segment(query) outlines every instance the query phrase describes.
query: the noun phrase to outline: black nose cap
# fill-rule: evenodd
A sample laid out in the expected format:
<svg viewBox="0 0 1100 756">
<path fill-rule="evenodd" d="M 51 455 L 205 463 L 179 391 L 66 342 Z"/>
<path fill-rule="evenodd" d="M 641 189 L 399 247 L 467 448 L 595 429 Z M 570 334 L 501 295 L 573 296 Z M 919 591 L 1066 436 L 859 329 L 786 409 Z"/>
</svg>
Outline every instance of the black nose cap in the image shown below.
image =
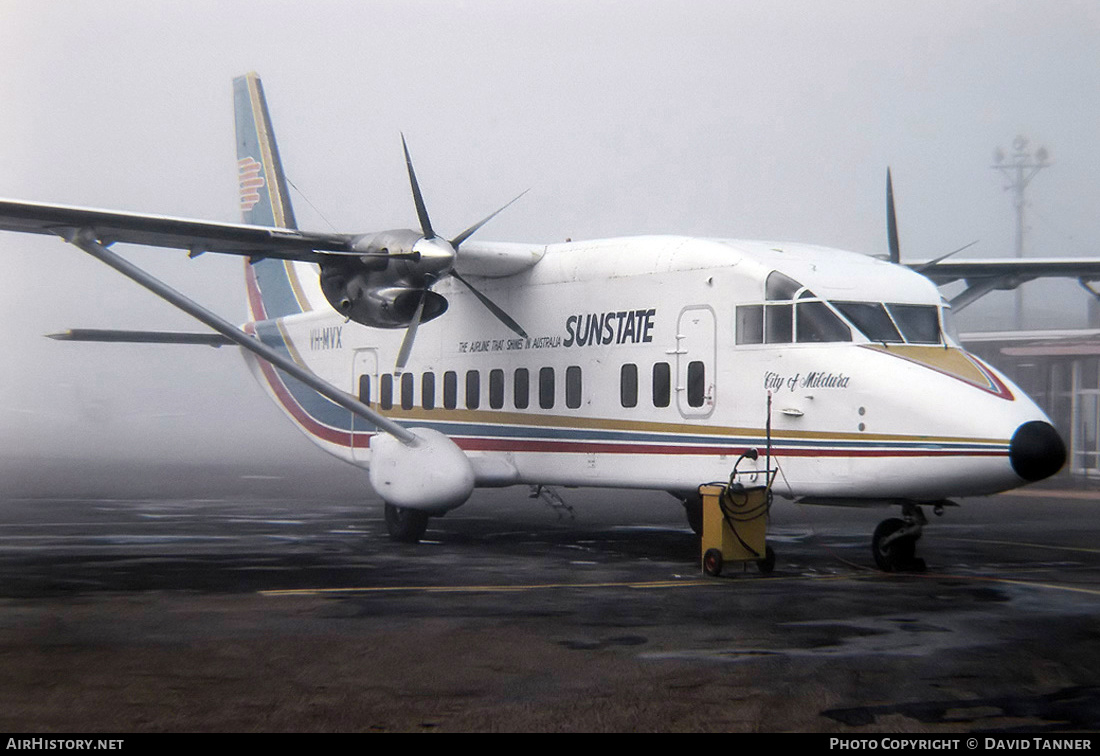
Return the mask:
<svg viewBox="0 0 1100 756">
<path fill-rule="evenodd" d="M 1031 421 L 1021 425 L 1015 433 L 1011 441 L 1009 454 L 1011 465 L 1018 476 L 1030 482 L 1041 480 L 1057 473 L 1063 466 L 1066 460 L 1066 452 L 1065 445 L 1054 427 L 1049 423 L 1041 421 Z"/>
</svg>

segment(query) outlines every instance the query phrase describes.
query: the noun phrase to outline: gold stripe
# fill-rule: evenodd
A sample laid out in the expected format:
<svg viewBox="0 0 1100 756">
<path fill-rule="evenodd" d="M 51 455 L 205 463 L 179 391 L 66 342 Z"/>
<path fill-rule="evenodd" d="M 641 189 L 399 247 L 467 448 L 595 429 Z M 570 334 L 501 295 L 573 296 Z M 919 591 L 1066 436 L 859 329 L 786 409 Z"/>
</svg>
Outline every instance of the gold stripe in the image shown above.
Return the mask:
<svg viewBox="0 0 1100 756">
<path fill-rule="evenodd" d="M 945 348 L 941 346 L 929 346 L 899 345 L 889 346 L 878 344 L 863 345 L 869 349 L 908 360 L 950 375 L 982 388 L 992 388 L 989 379 L 983 371 L 979 369 L 964 351 L 954 348 Z"/>
<path fill-rule="evenodd" d="M 270 148 L 271 126 L 264 116 L 264 112 L 260 105 L 261 100 L 256 76 L 251 74 L 247 76 L 254 121 L 257 131 L 257 140 L 261 150 L 269 201 L 276 226 L 286 229 L 287 223 L 278 178 L 279 167 L 275 163 L 274 156 Z M 303 290 L 292 261 L 284 261 L 284 268 L 293 293 L 302 312 L 309 312 L 313 309 Z"/>
</svg>

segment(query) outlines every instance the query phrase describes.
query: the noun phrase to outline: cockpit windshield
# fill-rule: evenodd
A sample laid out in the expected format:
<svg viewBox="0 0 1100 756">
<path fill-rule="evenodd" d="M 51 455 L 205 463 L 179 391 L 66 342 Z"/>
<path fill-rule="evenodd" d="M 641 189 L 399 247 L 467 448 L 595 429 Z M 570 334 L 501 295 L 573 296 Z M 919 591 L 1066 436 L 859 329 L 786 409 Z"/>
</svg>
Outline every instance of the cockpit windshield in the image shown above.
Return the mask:
<svg viewBox="0 0 1100 756">
<path fill-rule="evenodd" d="M 765 344 L 853 342 L 853 328 L 869 341 L 881 343 L 944 344 L 940 321 L 940 307 L 934 305 L 848 301 L 829 301 L 819 298 L 804 285 L 777 271 L 772 271 L 765 281 L 765 301 L 760 304 L 739 305 L 736 309 L 736 343 L 740 345 Z"/>
<path fill-rule="evenodd" d="M 737 306 L 736 329 L 737 344 L 762 344 L 849 342 L 853 339 L 851 329 L 826 302 L 817 298 L 815 294 L 798 282 L 775 270 L 768 277 L 765 287 L 766 303 Z"/>
<path fill-rule="evenodd" d="M 886 304 L 866 302 L 833 302 L 834 306 L 870 340 L 885 343 L 943 344 L 940 326 L 939 308 L 934 305 L 899 304 L 895 303 Z"/>
<path fill-rule="evenodd" d="M 890 343 L 899 343 L 904 341 L 890 317 L 886 312 L 884 305 L 880 303 L 862 302 L 833 302 L 837 309 L 860 330 L 869 340 Z"/>
<path fill-rule="evenodd" d="M 940 331 L 938 307 L 930 305 L 887 304 L 887 309 L 900 329 L 907 342 L 922 344 L 938 344 L 942 342 Z"/>
</svg>

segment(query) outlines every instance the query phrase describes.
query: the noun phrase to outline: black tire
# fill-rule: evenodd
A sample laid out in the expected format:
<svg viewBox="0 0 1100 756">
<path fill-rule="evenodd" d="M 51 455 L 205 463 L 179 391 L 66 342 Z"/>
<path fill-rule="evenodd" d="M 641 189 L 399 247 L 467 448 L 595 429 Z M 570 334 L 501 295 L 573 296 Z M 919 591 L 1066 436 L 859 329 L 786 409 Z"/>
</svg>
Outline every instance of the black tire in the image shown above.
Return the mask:
<svg viewBox="0 0 1100 756">
<path fill-rule="evenodd" d="M 769 544 L 765 550 L 765 554 L 764 558 L 756 562 L 758 570 L 762 574 L 771 574 L 774 569 L 776 561 L 776 556 L 775 552 Z"/>
<path fill-rule="evenodd" d="M 399 507 L 386 503 L 384 509 L 385 520 L 389 536 L 394 541 L 405 543 L 418 543 L 422 538 L 426 530 L 429 518 L 428 514 L 419 510 Z"/>
<path fill-rule="evenodd" d="M 722 552 L 718 549 L 709 549 L 703 554 L 702 564 L 704 573 L 715 578 L 721 574 L 723 563 Z"/>
<path fill-rule="evenodd" d="M 872 549 L 875 562 L 877 567 L 884 572 L 893 572 L 907 570 L 917 563 L 915 556 L 916 537 L 910 536 L 897 539 L 885 545 L 881 544 L 883 540 L 905 527 L 906 523 L 902 520 L 897 518 L 890 518 L 880 523 L 875 529 L 872 540 Z"/>
</svg>

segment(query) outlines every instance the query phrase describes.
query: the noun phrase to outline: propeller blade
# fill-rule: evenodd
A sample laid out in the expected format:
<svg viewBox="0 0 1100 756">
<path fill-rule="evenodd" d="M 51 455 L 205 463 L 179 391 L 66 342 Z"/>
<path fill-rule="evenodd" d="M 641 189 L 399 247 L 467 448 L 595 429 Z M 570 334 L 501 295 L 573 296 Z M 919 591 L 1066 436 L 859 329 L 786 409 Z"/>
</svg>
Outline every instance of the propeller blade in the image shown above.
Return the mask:
<svg viewBox="0 0 1100 756">
<path fill-rule="evenodd" d="M 527 334 L 517 322 L 513 319 L 491 300 L 456 272 L 452 270 L 450 275 L 457 279 L 469 289 L 494 316 L 513 331 L 523 338 L 527 338 Z"/>
<path fill-rule="evenodd" d="M 890 169 L 888 166 L 887 181 L 887 225 L 889 249 L 889 259 L 891 263 L 900 264 L 900 248 L 898 236 L 895 207 L 892 184 L 892 178 Z"/>
<path fill-rule="evenodd" d="M 426 238 L 431 239 L 436 236 L 432 228 L 426 208 L 415 174 L 403 132 L 401 138 L 416 209 L 421 228 Z"/>
<path fill-rule="evenodd" d="M 529 189 L 523 192 L 500 208 L 488 216 L 461 233 L 451 241 L 451 245 L 456 251 L 462 243 L 493 218 L 530 191 Z"/>
<path fill-rule="evenodd" d="M 979 240 L 975 240 L 968 244 L 928 262 L 923 264 L 915 269 L 916 272 L 923 273 L 933 268 L 939 263 L 948 258 L 978 243 Z"/>
<path fill-rule="evenodd" d="M 417 330 L 421 321 L 427 297 L 425 293 L 421 298 L 413 317 L 407 329 L 398 354 L 395 372 L 403 372 L 409 358 Z"/>
</svg>

